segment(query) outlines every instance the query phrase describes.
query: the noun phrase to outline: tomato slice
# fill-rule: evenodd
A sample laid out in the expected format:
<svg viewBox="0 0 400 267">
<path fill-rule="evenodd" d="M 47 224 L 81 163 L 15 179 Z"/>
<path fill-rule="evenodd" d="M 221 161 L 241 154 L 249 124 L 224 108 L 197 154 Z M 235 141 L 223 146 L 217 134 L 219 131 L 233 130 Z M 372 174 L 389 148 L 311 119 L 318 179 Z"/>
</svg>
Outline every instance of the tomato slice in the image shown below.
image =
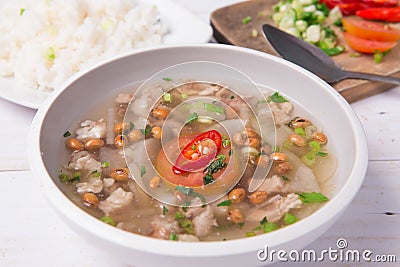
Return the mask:
<svg viewBox="0 0 400 267">
<path fill-rule="evenodd" d="M 356 15 L 362 18 L 366 19 L 375 20 L 379 20 L 389 22 L 400 22 L 400 7 L 381 7 L 377 8 L 371 8 L 363 10 L 357 10 Z"/>
<path fill-rule="evenodd" d="M 365 39 L 379 41 L 396 41 L 400 39 L 400 30 L 394 29 L 387 25 L 382 23 L 368 21 L 351 17 L 347 17 L 342 19 L 342 23 L 347 32 L 355 36 Z"/>
<path fill-rule="evenodd" d="M 343 35 L 348 45 L 353 49 L 358 52 L 370 54 L 376 53 L 374 52 L 378 51 L 383 52 L 387 51 L 391 49 L 397 45 L 397 42 L 389 41 L 378 41 L 363 39 L 346 32 L 344 32 Z"/>
</svg>

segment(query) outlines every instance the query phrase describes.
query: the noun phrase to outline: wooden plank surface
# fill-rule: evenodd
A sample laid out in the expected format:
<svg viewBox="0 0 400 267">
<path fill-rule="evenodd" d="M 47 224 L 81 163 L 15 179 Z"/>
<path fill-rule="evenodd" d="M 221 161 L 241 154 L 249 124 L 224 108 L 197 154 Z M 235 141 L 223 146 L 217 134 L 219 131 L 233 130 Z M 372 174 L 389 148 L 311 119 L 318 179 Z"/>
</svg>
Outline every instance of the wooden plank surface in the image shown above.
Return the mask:
<svg viewBox="0 0 400 267">
<path fill-rule="evenodd" d="M 273 0 L 253 0 L 238 3 L 215 10 L 211 15 L 210 20 L 214 30 L 214 38 L 221 43 L 230 44 L 254 49 L 266 52 L 277 56 L 277 54 L 265 39 L 260 29 L 262 25 L 266 23 L 274 25 L 274 23 L 270 17 L 272 10 L 272 6 L 279 1 Z M 344 69 L 354 71 L 374 73 L 384 75 L 391 75 L 396 77 L 400 77 L 400 46 L 395 47 L 384 59 L 382 63 L 378 64 L 374 62 L 372 55 L 363 55 L 356 57 L 350 57 L 355 52 L 346 45 L 338 28 L 334 27 L 339 39 L 339 44 L 346 46 L 346 52 L 333 57 L 336 63 Z M 393 87 L 394 85 L 375 82 L 348 79 L 335 84 L 334 88 L 342 94 L 350 103 L 385 91 Z M 242 19 L 250 15 L 252 19 L 250 23 L 243 25 Z M 256 38 L 252 36 L 252 30 L 257 30 L 259 34 Z M 397 24 L 393 26 L 399 27 Z"/>
</svg>

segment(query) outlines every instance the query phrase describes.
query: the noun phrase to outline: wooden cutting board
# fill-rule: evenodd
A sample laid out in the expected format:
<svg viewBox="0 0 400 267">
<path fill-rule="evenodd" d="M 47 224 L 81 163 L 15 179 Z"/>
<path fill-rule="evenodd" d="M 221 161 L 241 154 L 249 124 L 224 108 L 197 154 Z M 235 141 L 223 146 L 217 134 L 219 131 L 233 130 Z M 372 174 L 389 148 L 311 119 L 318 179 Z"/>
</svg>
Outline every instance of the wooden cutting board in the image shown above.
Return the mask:
<svg viewBox="0 0 400 267">
<path fill-rule="evenodd" d="M 266 52 L 274 55 L 278 55 L 268 43 L 261 32 L 261 25 L 267 23 L 274 25 L 274 23 L 270 17 L 272 10 L 272 6 L 278 2 L 278 0 L 252 0 L 242 2 L 215 10 L 211 15 L 211 24 L 214 30 L 214 38 L 221 43 L 250 48 Z M 338 35 L 339 43 L 347 48 L 345 53 L 332 57 L 338 65 L 347 70 L 380 74 L 400 77 L 400 45 L 398 45 L 385 57 L 381 63 L 375 63 L 372 55 L 362 55 L 357 57 L 351 56 L 356 53 L 346 45 L 340 31 L 337 27 L 333 27 Z M 350 103 L 379 93 L 385 91 L 394 87 L 394 85 L 376 82 L 348 79 L 335 84 L 333 87 L 345 97 Z M 252 19 L 250 23 L 244 25 L 241 21 L 249 15 Z M 252 33 L 255 29 L 259 35 L 254 37 Z M 394 25 L 396 28 L 400 25 Z"/>
</svg>

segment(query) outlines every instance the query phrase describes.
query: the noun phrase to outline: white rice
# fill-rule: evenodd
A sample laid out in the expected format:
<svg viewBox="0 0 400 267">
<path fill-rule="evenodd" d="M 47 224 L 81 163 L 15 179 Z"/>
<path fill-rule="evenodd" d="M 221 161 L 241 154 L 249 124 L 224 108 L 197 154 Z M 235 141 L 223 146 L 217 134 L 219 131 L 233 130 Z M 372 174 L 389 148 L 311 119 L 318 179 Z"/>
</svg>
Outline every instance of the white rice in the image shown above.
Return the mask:
<svg viewBox="0 0 400 267">
<path fill-rule="evenodd" d="M 0 7 L 0 77 L 14 78 L 17 83 L 30 88 L 35 88 L 42 91 L 51 91 L 73 74 L 100 60 L 134 48 L 146 47 L 161 44 L 163 36 L 167 33 L 167 27 L 160 19 L 158 10 L 155 6 L 139 4 L 136 0 L 11 0 Z"/>
</svg>

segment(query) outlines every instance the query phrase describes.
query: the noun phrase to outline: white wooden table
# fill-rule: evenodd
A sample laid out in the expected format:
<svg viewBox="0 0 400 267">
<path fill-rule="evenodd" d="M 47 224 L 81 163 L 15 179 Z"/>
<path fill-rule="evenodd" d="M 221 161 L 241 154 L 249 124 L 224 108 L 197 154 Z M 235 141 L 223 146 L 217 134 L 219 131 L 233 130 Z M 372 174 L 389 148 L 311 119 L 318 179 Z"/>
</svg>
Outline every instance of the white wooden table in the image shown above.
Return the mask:
<svg viewBox="0 0 400 267">
<path fill-rule="evenodd" d="M 98 250 L 71 230 L 55 213 L 45 199 L 29 167 L 27 155 L 27 142 L 30 125 L 36 111 L 0 99 L 0 213 L 0 266 L 125 266 L 106 251 Z M 353 108 L 364 126 L 368 140 L 370 161 L 366 178 L 363 186 L 347 211 L 332 228 L 307 248 L 321 251 L 330 247 L 336 248 L 337 238 L 346 238 L 349 249 L 369 249 L 376 255 L 395 255 L 398 263 L 385 263 L 384 266 L 400 266 L 400 119 L 400 87 L 392 90 L 352 104 Z M 214 9 L 239 1 L 237 0 L 174 0 L 208 23 L 210 14 Z M 353 266 L 362 264 L 332 262 L 328 261 L 323 264 L 330 266 Z M 287 263 L 279 263 L 275 266 L 287 266 Z M 377 266 L 377 262 L 363 265 Z M 304 266 L 309 264 L 299 264 Z"/>
</svg>

